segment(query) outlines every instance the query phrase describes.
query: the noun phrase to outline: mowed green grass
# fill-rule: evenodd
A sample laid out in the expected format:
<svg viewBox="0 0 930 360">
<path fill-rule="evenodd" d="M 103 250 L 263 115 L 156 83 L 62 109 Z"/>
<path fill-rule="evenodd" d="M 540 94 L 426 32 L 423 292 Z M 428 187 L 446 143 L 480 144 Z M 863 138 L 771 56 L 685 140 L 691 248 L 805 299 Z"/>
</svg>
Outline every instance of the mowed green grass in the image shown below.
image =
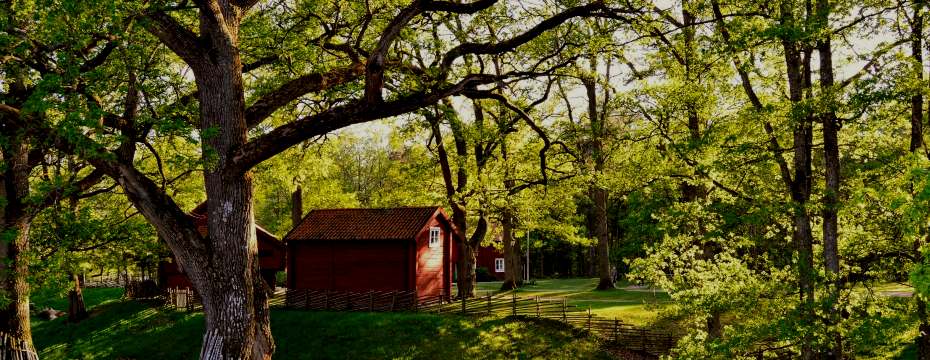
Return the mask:
<svg viewBox="0 0 930 360">
<path fill-rule="evenodd" d="M 273 310 L 271 315 L 272 329 L 277 347 L 274 359 L 589 359 L 609 359 L 595 340 L 570 327 L 554 321 L 517 318 L 476 318 L 446 315 L 399 313 L 350 313 Z M 90 318 L 78 324 L 68 324 L 64 318 L 48 321 L 33 319 L 34 340 L 41 359 L 196 359 L 203 334 L 203 314 L 170 310 L 135 301 L 118 300 L 122 292 L 111 289 L 87 289 L 85 293 L 89 304 L 94 299 Z M 35 304 L 66 304 L 66 299 L 38 298 Z"/>
<path fill-rule="evenodd" d="M 590 308 L 593 314 L 609 318 L 618 318 L 628 323 L 644 326 L 648 325 L 659 326 L 659 314 L 662 308 L 671 302 L 670 298 L 667 293 L 659 289 L 647 289 L 629 288 L 630 284 L 624 281 L 618 282 L 614 289 L 599 291 L 595 290 L 598 283 L 598 278 L 579 278 L 577 279 L 552 279 L 536 280 L 534 284 L 527 285 L 517 290 L 518 296 L 524 296 L 546 298 L 566 298 L 567 304 L 576 306 L 586 309 Z M 502 282 L 480 282 L 477 287 L 478 293 L 493 292 L 499 290 Z"/>
</svg>

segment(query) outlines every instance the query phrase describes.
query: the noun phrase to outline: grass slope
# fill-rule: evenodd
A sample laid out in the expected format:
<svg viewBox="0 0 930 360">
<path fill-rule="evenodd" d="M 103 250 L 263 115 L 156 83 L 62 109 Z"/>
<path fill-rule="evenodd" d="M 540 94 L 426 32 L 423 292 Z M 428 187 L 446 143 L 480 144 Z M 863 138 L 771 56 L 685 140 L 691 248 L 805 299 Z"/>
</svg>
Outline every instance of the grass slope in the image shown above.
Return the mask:
<svg viewBox="0 0 930 360">
<path fill-rule="evenodd" d="M 425 314 L 385 313 L 340 313 L 272 310 L 272 328 L 277 344 L 275 359 L 523 359 L 591 359 L 608 358 L 595 341 L 557 322 L 517 318 L 474 318 Z M 90 318 L 78 324 L 69 324 L 63 319 L 48 321 L 35 320 L 33 327 L 35 344 L 43 359 L 197 359 L 203 328 L 202 314 L 167 310 L 132 301 L 116 300 L 121 293 L 112 289 L 88 289 L 85 293 L 92 314 Z M 40 298 L 35 299 L 36 304 L 59 304 L 62 299 Z"/>
</svg>

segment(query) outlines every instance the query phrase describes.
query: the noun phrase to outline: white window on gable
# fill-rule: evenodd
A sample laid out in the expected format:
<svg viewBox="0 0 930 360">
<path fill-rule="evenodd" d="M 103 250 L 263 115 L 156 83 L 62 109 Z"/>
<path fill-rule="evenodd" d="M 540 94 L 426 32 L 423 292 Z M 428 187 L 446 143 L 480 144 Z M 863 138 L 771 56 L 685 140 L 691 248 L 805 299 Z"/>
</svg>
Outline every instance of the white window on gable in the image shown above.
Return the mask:
<svg viewBox="0 0 930 360">
<path fill-rule="evenodd" d="M 495 258 L 495 272 L 504 272 L 505 270 L 505 263 L 503 258 Z"/>
<path fill-rule="evenodd" d="M 430 228 L 429 237 L 429 247 L 431 248 L 440 247 L 441 241 L 440 243 L 441 235 L 441 229 L 438 227 L 432 227 Z"/>
</svg>

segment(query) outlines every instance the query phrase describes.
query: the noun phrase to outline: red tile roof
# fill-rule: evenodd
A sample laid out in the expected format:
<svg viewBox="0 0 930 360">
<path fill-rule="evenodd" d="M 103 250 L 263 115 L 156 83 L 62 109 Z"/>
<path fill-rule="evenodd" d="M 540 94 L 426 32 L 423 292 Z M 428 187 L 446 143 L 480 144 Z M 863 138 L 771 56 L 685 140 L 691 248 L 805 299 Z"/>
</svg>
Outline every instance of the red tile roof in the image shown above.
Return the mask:
<svg viewBox="0 0 930 360">
<path fill-rule="evenodd" d="M 304 218 L 298 226 L 285 236 L 285 241 L 324 240 L 402 240 L 413 239 L 417 234 L 438 211 L 440 217 L 447 218 L 439 206 L 430 207 L 411 207 L 376 209 L 327 209 L 313 210 Z"/>
</svg>

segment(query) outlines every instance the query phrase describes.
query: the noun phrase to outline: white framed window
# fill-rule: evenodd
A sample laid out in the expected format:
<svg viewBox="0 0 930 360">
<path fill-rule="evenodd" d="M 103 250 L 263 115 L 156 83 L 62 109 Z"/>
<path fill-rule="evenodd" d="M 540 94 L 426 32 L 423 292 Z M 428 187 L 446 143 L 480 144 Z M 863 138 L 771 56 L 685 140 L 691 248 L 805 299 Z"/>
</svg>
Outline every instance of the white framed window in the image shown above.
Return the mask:
<svg viewBox="0 0 930 360">
<path fill-rule="evenodd" d="M 440 243 L 441 235 L 441 229 L 438 227 L 432 227 L 430 228 L 429 237 L 429 247 L 431 248 L 440 247 L 441 241 Z"/>
<path fill-rule="evenodd" d="M 505 270 L 505 265 L 504 258 L 495 258 L 495 272 L 504 272 Z"/>
</svg>

